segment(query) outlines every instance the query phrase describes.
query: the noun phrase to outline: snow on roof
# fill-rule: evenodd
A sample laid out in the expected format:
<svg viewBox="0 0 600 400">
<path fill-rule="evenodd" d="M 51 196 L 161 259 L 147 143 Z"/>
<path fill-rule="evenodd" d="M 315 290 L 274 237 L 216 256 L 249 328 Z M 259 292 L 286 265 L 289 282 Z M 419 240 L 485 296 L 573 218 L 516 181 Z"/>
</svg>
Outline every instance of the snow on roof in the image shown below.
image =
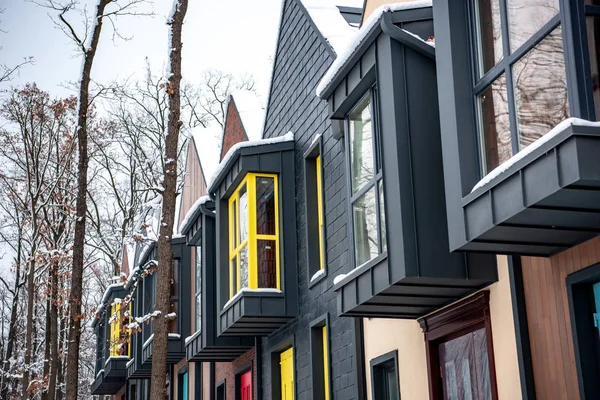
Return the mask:
<svg viewBox="0 0 600 400">
<path fill-rule="evenodd" d="M 352 56 L 358 48 L 369 35 L 378 25 L 381 18 L 384 12 L 396 12 L 411 9 L 430 7 L 432 4 L 431 0 L 421 0 L 417 1 L 400 3 L 386 4 L 379 6 L 369 17 L 358 31 L 351 39 L 342 52 L 338 53 L 339 54 L 319 83 L 316 89 L 316 95 L 321 98 L 325 91 L 334 80 L 343 67 L 347 64 Z"/>
<path fill-rule="evenodd" d="M 323 36 L 331 46 L 335 53 L 339 55 L 347 46 L 351 38 L 358 29 L 349 25 L 336 6 L 342 6 L 359 8 L 363 8 L 363 0 L 301 0 L 301 2 L 308 12 L 311 18 Z"/>
<path fill-rule="evenodd" d="M 493 180 L 509 170 L 514 164 L 523 159 L 569 127 L 573 125 L 584 126 L 600 127 L 600 122 L 594 122 L 577 118 L 568 118 L 557 125 L 551 130 L 520 151 L 505 162 L 493 170 L 485 176 L 473 187 L 472 192 L 489 184 Z"/>
<path fill-rule="evenodd" d="M 220 151 L 219 148 L 219 143 L 221 135 L 221 127 L 219 125 L 208 127 L 199 126 L 191 129 L 192 140 L 194 141 L 204 175 L 205 179 L 208 179 L 212 174 L 219 162 Z"/>
<path fill-rule="evenodd" d="M 223 171 L 229 162 L 239 150 L 243 148 L 254 147 L 263 145 L 294 141 L 294 135 L 291 131 L 282 136 L 266 139 L 255 140 L 240 142 L 231 147 L 225 156 L 214 171 L 207 183 L 207 189 L 209 193 L 213 193 L 215 184 Z"/>
<path fill-rule="evenodd" d="M 198 198 L 189 210 L 182 221 L 180 228 L 180 232 L 184 232 L 188 230 L 190 226 L 194 221 L 194 216 L 201 206 L 205 204 L 210 200 L 210 196 L 203 196 Z"/>
<path fill-rule="evenodd" d="M 229 98 L 233 98 L 237 110 L 249 140 L 253 140 L 262 139 L 262 131 L 265 114 L 265 109 L 255 92 L 246 90 L 239 90 L 231 93 Z"/>
</svg>

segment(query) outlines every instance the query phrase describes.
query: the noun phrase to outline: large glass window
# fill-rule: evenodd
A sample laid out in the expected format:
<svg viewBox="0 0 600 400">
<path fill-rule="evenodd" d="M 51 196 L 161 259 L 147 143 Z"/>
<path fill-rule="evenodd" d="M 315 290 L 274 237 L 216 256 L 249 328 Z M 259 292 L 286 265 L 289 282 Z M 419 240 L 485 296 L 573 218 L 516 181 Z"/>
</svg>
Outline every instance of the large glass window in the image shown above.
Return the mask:
<svg viewBox="0 0 600 400">
<path fill-rule="evenodd" d="M 237 292 L 244 288 L 256 289 L 261 288 L 280 288 L 279 255 L 278 183 L 276 175 L 249 173 L 229 199 L 229 204 L 230 282 L 230 297 L 234 296 Z"/>
<path fill-rule="evenodd" d="M 385 213 L 384 209 L 382 175 L 377 131 L 373 118 L 374 113 L 373 100 L 374 96 L 370 91 L 350 113 L 347 118 L 349 168 L 350 170 L 353 236 L 354 240 L 355 264 L 359 266 L 372 259 L 386 249 L 385 238 Z"/>
<path fill-rule="evenodd" d="M 202 317 L 202 250 L 201 246 L 196 246 L 195 259 L 195 331 L 201 331 Z"/>
<path fill-rule="evenodd" d="M 561 25 L 558 0 L 474 0 L 475 36 L 477 43 L 477 78 L 474 89 L 478 113 L 483 174 L 487 174 L 546 133 L 563 120 L 569 117 L 569 107 Z"/>
</svg>

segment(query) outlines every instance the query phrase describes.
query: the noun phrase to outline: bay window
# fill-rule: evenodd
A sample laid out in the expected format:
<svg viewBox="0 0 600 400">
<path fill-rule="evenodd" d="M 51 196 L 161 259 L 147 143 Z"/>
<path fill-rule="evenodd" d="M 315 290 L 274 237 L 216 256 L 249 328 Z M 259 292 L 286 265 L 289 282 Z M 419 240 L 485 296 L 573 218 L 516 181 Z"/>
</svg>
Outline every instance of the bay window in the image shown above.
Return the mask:
<svg viewBox="0 0 600 400">
<path fill-rule="evenodd" d="M 350 196 L 352 207 L 351 215 L 353 230 L 355 264 L 359 266 L 372 259 L 386 250 L 385 229 L 385 217 L 383 193 L 383 179 L 377 130 L 373 118 L 374 113 L 373 104 L 373 93 L 369 92 L 348 115 L 347 120 L 348 160 L 350 175 Z"/>
<path fill-rule="evenodd" d="M 248 173 L 229 199 L 229 282 L 230 298 L 243 289 L 259 289 L 263 288 L 280 289 L 279 248 L 279 227 L 278 182 L 277 175 Z"/>
<path fill-rule="evenodd" d="M 476 103 L 481 154 L 481 166 L 484 175 L 503 163 L 545 134 L 570 115 L 561 23 L 558 0 L 474 0 L 476 54 L 476 76 L 474 88 Z"/>
</svg>

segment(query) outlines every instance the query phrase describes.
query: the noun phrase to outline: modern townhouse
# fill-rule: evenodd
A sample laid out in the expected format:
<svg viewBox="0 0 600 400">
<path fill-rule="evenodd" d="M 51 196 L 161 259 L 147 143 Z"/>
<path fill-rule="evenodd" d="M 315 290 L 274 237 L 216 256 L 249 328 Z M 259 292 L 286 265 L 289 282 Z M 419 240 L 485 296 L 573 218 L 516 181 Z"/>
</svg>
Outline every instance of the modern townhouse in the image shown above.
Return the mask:
<svg viewBox="0 0 600 400">
<path fill-rule="evenodd" d="M 179 214 L 181 237 L 174 240 L 181 280 L 175 282 L 174 305 L 180 317 L 174 322 L 169 382 L 172 399 L 455 399 L 550 399 L 597 398 L 599 382 L 600 244 L 599 124 L 594 122 L 599 111 L 597 30 L 600 7 L 591 0 L 348 1 L 284 0 L 270 90 L 265 112 L 241 92 L 229 99 L 219 166 L 207 177 L 197 155 L 198 135 L 188 150 L 186 181 Z M 124 384 L 131 398 L 144 398 L 151 359 L 151 322 L 127 342 L 119 299 L 133 293 L 132 316 L 143 316 L 152 311 L 151 247 L 139 245 L 130 275 L 141 274 L 146 277 L 108 288 L 94 324 L 98 337 L 97 377 L 93 393 L 125 395 Z"/>
</svg>

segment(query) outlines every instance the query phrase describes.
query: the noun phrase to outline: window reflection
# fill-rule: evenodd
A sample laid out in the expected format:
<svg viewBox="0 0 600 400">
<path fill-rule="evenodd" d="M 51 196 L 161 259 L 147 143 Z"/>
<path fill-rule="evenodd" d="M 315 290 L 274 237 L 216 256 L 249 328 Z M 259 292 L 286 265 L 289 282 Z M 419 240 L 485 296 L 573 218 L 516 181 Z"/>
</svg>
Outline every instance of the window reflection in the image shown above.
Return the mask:
<svg viewBox="0 0 600 400">
<path fill-rule="evenodd" d="M 370 108 L 370 103 L 371 97 L 367 96 L 356 108 L 349 116 L 350 164 L 351 162 L 352 193 L 355 193 L 368 182 L 373 178 L 373 155 L 372 120 Z"/>
<path fill-rule="evenodd" d="M 527 53 L 513 65 L 513 78 L 515 93 L 515 100 L 518 128 L 519 150 L 523 149 L 548 132 L 558 124 L 569 116 L 566 76 L 562 42 L 562 33 L 560 25 L 548 35 L 536 46 Z"/>
<path fill-rule="evenodd" d="M 499 165 L 508 160 L 512 155 L 512 149 L 507 94 L 506 78 L 503 74 L 494 81 L 479 97 L 481 131 L 483 134 L 483 151 L 484 159 L 483 161 L 485 173 L 489 172 Z"/>
<path fill-rule="evenodd" d="M 512 53 L 519 48 L 522 44 L 530 38 L 548 22 L 559 12 L 559 0 L 506 0 L 507 9 L 510 49 Z"/>
<path fill-rule="evenodd" d="M 476 0 L 478 40 L 480 56 L 480 71 L 482 75 L 488 71 L 503 58 L 502 36 L 501 29 L 499 0 Z"/>
<path fill-rule="evenodd" d="M 375 188 L 371 188 L 353 204 L 354 237 L 355 241 L 355 249 L 356 265 L 358 266 L 375 257 L 378 253 L 377 219 L 376 212 Z"/>
<path fill-rule="evenodd" d="M 586 20 L 587 26 L 588 50 L 589 50 L 590 68 L 595 109 L 596 119 L 600 119 L 600 17 L 593 17 L 589 16 Z M 596 5 L 600 4 L 600 0 L 594 0 L 592 4 Z M 591 0 L 587 0 L 586 4 L 591 2 Z"/>
</svg>

